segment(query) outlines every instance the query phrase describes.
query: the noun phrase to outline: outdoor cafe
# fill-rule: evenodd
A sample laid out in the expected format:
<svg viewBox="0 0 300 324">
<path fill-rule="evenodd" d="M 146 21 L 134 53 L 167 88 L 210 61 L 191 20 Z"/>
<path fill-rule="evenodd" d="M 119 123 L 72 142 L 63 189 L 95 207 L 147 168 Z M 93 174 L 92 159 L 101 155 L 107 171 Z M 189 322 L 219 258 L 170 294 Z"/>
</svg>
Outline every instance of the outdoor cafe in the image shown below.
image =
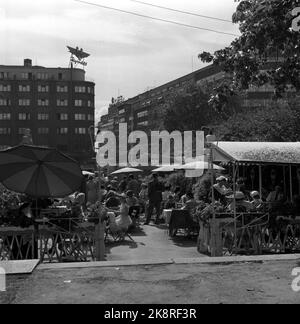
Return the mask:
<svg viewBox="0 0 300 324">
<path fill-rule="evenodd" d="M 195 248 L 202 254 L 217 256 L 246 254 L 295 253 L 300 250 L 300 143 L 270 143 L 208 142 L 205 160 L 178 166 L 165 166 L 155 172 L 183 172 L 192 176 L 197 181 L 208 174 L 210 178 L 210 195 L 207 202 L 193 201 L 197 206 L 194 213 L 184 208 L 180 200 L 170 209 L 165 208 L 162 212 L 170 238 L 173 239 L 180 231 L 198 238 Z M 104 243 L 108 233 L 105 223 L 105 209 L 101 201 L 83 210 L 84 201 L 82 185 L 84 180 L 82 171 L 78 163 L 56 150 L 31 146 L 23 145 L 0 152 L 1 213 L 0 218 L 0 260 L 38 259 L 42 262 L 104 261 L 105 248 Z M 230 181 L 230 195 L 224 197 L 223 206 L 214 189 L 216 178 L 225 175 Z M 242 191 L 249 197 L 253 191 L 261 198 L 260 208 L 245 210 L 240 206 L 240 195 Z M 115 172 L 114 176 L 134 169 L 122 169 Z M 280 202 L 276 196 L 281 196 Z M 100 180 L 98 184 L 101 192 Z"/>
<path fill-rule="evenodd" d="M 300 143 L 267 143 L 253 142 L 249 143 L 229 142 L 212 142 L 210 146 L 212 162 L 222 165 L 227 168 L 232 177 L 233 189 L 233 211 L 229 213 L 220 209 L 218 204 L 213 201 L 213 207 L 208 210 L 207 215 L 202 215 L 199 220 L 200 224 L 200 231 L 198 241 L 198 249 L 200 253 L 205 253 L 215 256 L 238 254 L 291 253 L 298 252 L 300 248 L 300 211 L 299 206 L 300 184 Z M 250 191 L 257 190 L 264 202 L 260 211 L 248 212 L 238 210 L 238 198 L 236 193 L 240 190 L 238 181 L 241 177 L 246 179 L 246 186 Z M 281 203 L 268 201 L 268 187 L 278 187 L 283 198 Z"/>
</svg>

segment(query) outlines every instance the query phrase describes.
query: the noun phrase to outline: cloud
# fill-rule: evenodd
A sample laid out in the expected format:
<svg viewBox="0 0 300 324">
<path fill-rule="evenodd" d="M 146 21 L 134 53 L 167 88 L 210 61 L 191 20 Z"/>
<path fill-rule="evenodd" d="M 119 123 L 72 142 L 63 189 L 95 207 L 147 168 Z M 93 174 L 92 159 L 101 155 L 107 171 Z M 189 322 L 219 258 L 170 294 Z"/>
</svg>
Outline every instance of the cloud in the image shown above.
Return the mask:
<svg viewBox="0 0 300 324">
<path fill-rule="evenodd" d="M 35 64 L 46 66 L 68 66 L 69 55 L 66 49 L 67 45 L 82 47 L 92 55 L 88 60 L 87 77 L 96 83 L 96 96 L 97 116 L 105 112 L 111 99 L 119 94 L 128 98 L 142 92 L 148 87 L 157 86 L 188 73 L 192 72 L 192 60 L 195 69 L 203 66 L 196 56 L 203 50 L 213 51 L 228 45 L 234 37 L 194 29 L 186 28 L 87 5 L 70 0 L 0 0 L 0 38 L 4 45 L 0 47 L 0 64 L 22 64 L 24 57 L 32 58 Z M 180 22 L 206 28 L 215 29 L 231 33 L 237 33 L 239 29 L 231 24 L 189 16 L 164 10 L 141 5 L 127 0 L 89 0 L 89 1 L 142 14 Z M 213 0 L 207 1 L 183 0 L 149 0 L 149 2 L 206 15 L 230 19 L 236 5 L 235 0 Z"/>
</svg>

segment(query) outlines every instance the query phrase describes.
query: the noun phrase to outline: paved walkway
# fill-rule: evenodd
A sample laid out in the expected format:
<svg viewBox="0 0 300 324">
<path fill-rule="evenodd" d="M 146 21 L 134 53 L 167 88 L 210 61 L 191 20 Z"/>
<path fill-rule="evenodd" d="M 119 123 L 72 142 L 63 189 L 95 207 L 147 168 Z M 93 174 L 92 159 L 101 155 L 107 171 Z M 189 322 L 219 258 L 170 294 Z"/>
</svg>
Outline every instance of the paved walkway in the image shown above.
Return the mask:
<svg viewBox="0 0 300 324">
<path fill-rule="evenodd" d="M 183 236 L 179 236 L 173 239 L 170 238 L 168 234 L 168 228 L 165 226 L 159 226 L 152 225 L 148 226 L 142 226 L 141 230 L 132 235 L 135 242 L 131 242 L 128 238 L 125 243 L 108 244 L 106 249 L 107 261 L 135 261 L 151 259 L 152 260 L 157 260 L 179 258 L 199 258 L 204 256 L 197 252 L 197 244 L 196 239 L 189 239 Z"/>
<path fill-rule="evenodd" d="M 266 303 L 270 304 L 283 303 L 300 303 L 300 293 L 293 291 L 291 283 L 296 278 L 292 276 L 292 270 L 300 266 L 299 260 L 283 261 L 219 265 L 199 264 L 174 264 L 150 266 L 142 266 L 99 268 L 68 269 L 36 270 L 32 276 L 27 279 L 17 292 L 15 303 L 30 303 L 34 304 L 47 303 L 67 303 L 114 304 L 117 310 L 116 304 L 194 304 L 211 303 L 215 304 L 226 303 Z M 101 322 L 101 313 L 99 318 Z"/>
</svg>

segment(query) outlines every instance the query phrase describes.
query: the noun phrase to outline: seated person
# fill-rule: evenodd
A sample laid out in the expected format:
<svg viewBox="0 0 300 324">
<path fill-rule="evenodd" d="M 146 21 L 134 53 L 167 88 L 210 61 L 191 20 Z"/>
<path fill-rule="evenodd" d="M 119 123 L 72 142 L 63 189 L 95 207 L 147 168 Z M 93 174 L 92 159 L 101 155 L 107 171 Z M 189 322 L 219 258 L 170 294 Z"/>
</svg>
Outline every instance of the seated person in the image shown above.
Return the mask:
<svg viewBox="0 0 300 324">
<path fill-rule="evenodd" d="M 113 228 L 117 231 L 127 232 L 129 228 L 132 224 L 132 221 L 129 215 L 129 208 L 126 202 L 127 196 L 123 194 L 119 196 L 120 198 L 120 203 L 121 203 L 119 212 L 116 212 L 120 215 L 116 217 L 114 221 L 113 215 L 115 215 L 115 212 L 111 210 L 108 210 L 108 216 L 114 227 L 116 225 L 117 227 Z M 111 230 L 113 229 L 110 226 Z"/>
<path fill-rule="evenodd" d="M 226 196 L 233 192 L 232 191 L 232 190 L 228 188 L 227 178 L 226 178 L 223 176 L 220 177 L 216 179 L 217 182 L 213 187 L 215 197 L 215 201 L 216 200 L 220 201 L 225 204 L 226 202 Z"/>
<path fill-rule="evenodd" d="M 285 199 L 285 197 L 281 187 L 280 186 L 276 186 L 274 191 L 273 191 L 268 195 L 267 200 L 268 203 L 283 203 Z"/>
<path fill-rule="evenodd" d="M 174 189 L 174 194 L 176 202 L 179 203 L 181 198 L 181 189 L 180 187 L 176 187 L 175 191 Z"/>
<path fill-rule="evenodd" d="M 166 208 L 164 209 L 175 209 L 176 207 L 176 201 L 174 196 L 173 195 L 169 195 L 169 196 L 166 202 L 165 203 L 164 207 Z"/>
<path fill-rule="evenodd" d="M 253 212 L 255 210 L 260 210 L 263 206 L 263 202 L 260 197 L 260 195 L 258 191 L 252 191 L 250 195 L 252 199 L 253 199 L 251 203 L 252 207 Z"/>
<path fill-rule="evenodd" d="M 171 191 L 171 186 L 167 185 L 169 186 L 166 186 L 162 194 L 163 203 L 165 203 L 168 199 L 170 195 L 173 195 Z"/>
<path fill-rule="evenodd" d="M 137 198 L 134 195 L 133 191 L 129 190 L 129 192 L 128 190 L 126 194 L 127 196 L 126 202 L 128 206 L 128 207 L 139 206 L 139 202 Z"/>
<path fill-rule="evenodd" d="M 188 192 L 186 196 L 187 196 L 187 200 L 184 205 L 182 209 L 184 210 L 188 210 L 190 213 L 190 215 L 193 215 L 195 212 L 198 205 L 194 197 L 194 194 L 192 192 Z"/>
<path fill-rule="evenodd" d="M 118 198 L 116 193 L 112 191 L 111 190 L 107 196 L 107 199 L 105 205 L 107 208 L 114 209 L 118 209 L 120 205 L 120 203 L 121 203 L 119 198 Z"/>
<path fill-rule="evenodd" d="M 85 203 L 85 199 L 86 197 L 84 193 L 76 192 L 74 195 L 74 199 L 71 207 L 72 217 L 79 219 L 83 219 L 84 217 Z"/>
<path fill-rule="evenodd" d="M 252 208 L 252 206 L 250 202 L 248 201 L 246 201 L 244 193 L 240 192 L 236 192 L 235 197 L 236 202 L 232 201 L 232 202 L 228 207 L 228 208 L 230 212 L 234 212 L 235 206 L 237 212 L 250 212 Z M 234 199 L 234 195 L 230 196 L 229 195 L 228 199 Z"/>
<path fill-rule="evenodd" d="M 181 197 L 180 201 L 182 205 L 185 205 L 188 200 L 188 198 L 187 194 L 185 194 Z"/>
</svg>

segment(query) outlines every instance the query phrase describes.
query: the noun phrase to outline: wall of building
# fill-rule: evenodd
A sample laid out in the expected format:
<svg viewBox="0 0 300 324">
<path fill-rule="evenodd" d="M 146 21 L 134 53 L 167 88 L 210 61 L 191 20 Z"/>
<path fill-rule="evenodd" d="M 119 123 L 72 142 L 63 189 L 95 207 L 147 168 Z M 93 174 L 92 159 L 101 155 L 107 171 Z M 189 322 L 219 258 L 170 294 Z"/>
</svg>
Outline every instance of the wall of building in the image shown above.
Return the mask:
<svg viewBox="0 0 300 324">
<path fill-rule="evenodd" d="M 24 129 L 30 129 L 33 137 L 33 143 L 37 145 L 57 148 L 82 162 L 93 157 L 94 153 L 92 147 L 88 128 L 94 124 L 95 98 L 95 83 L 85 81 L 85 71 L 80 69 L 45 68 L 32 66 L 26 61 L 23 66 L 0 66 L 0 147 L 15 146 L 21 142 Z"/>
</svg>

